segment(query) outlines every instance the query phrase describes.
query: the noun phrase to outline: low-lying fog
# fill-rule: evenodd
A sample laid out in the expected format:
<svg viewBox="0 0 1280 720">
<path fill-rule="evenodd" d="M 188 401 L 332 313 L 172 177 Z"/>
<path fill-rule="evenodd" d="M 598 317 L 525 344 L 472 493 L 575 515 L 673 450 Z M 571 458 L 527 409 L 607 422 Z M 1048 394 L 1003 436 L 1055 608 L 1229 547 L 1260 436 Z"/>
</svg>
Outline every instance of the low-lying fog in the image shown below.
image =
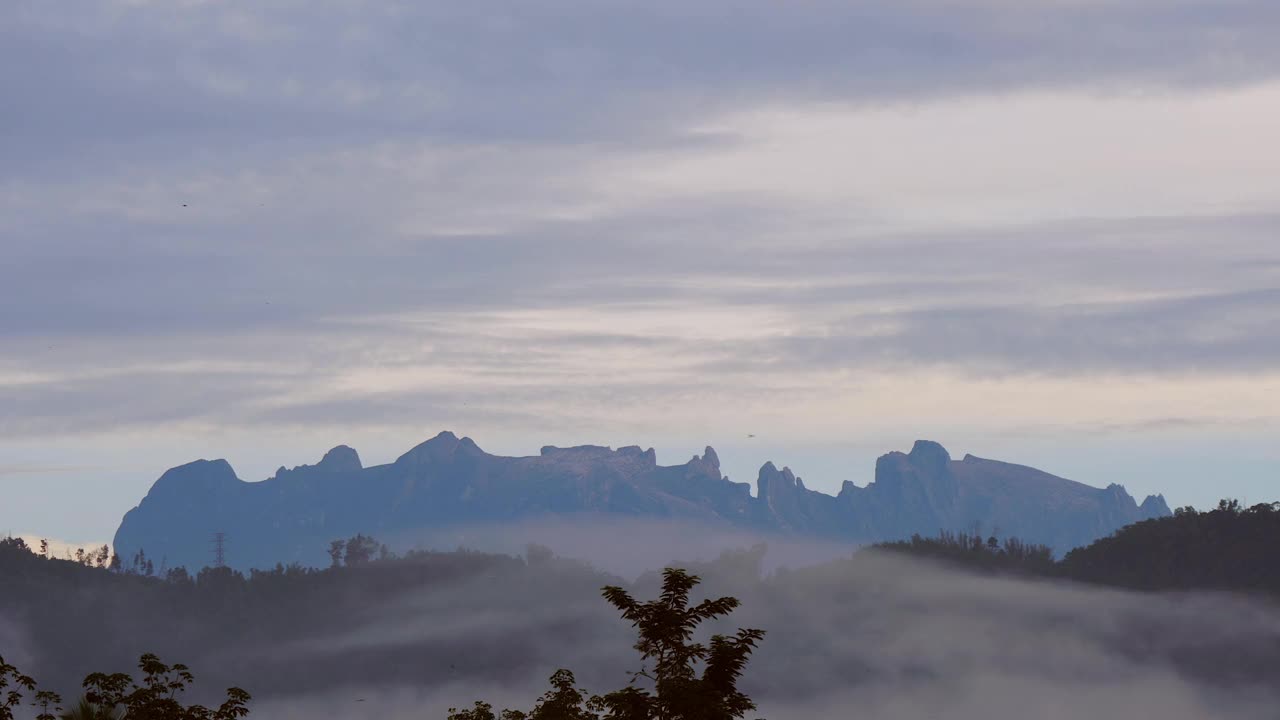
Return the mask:
<svg viewBox="0 0 1280 720">
<path fill-rule="evenodd" d="M 776 720 L 823 718 L 1003 720 L 1105 718 L 1275 718 L 1280 702 L 1280 608 L 1249 599 L 1214 594 L 1149 595 L 1051 582 L 981 577 L 902 556 L 866 551 L 851 560 L 849 548 L 793 542 L 729 553 L 714 562 L 701 562 L 729 543 L 746 549 L 752 539 L 736 535 L 712 535 L 672 525 L 615 525 L 610 528 L 531 527 L 471 535 L 472 543 L 498 549 L 519 535 L 549 545 L 561 556 L 576 556 L 630 578 L 671 558 L 703 574 L 702 594 L 739 596 L 744 605 L 720 630 L 749 625 L 769 632 L 745 674 L 743 685 L 760 705 L 759 716 Z M 598 693 L 625 685 L 626 671 L 639 669 L 629 628 L 598 595 L 575 584 L 534 583 L 520 597 L 508 597 L 500 577 L 481 577 L 455 587 L 434 587 L 400 598 L 351 631 L 305 641 L 283 651 L 300 661 L 325 653 L 364 656 L 388 647 L 466 641 L 482 646 L 505 643 L 534 660 L 527 672 L 493 682 L 461 652 L 444 667 L 422 669 L 431 687 L 352 687 L 307 696 L 269 699 L 256 706 L 257 717 L 301 718 L 343 707 L 346 717 L 443 717 L 446 708 L 485 698 L 498 707 L 528 708 L 546 688 L 545 677 L 558 666 L 573 669 L 585 687 Z M 653 598 L 658 580 L 652 573 L 636 579 L 634 593 Z"/>
<path fill-rule="evenodd" d="M 216 620 L 174 604 L 180 626 L 145 617 L 113 635 L 120 659 L 148 651 L 191 666 L 204 690 L 239 685 L 253 693 L 252 718 L 441 718 L 449 708 L 485 698 L 497 707 L 530 708 L 556 667 L 568 667 L 592 693 L 618 689 L 639 666 L 632 630 L 598 594 L 605 583 L 626 583 L 641 600 L 653 597 L 659 584 L 653 570 L 674 561 L 702 575 L 701 595 L 735 595 L 744 605 L 718 631 L 747 625 L 768 631 L 741 684 L 760 705 L 758 716 L 774 720 L 822 718 L 999 720 L 1275 718 L 1280 707 L 1280 608 L 1262 601 L 1217 594 L 1149 595 L 1052 582 L 984 577 L 877 551 L 795 543 L 746 550 L 759 538 L 701 535 L 669 525 L 612 524 L 573 529 L 551 527 L 472 531 L 471 547 L 499 547 L 519 537 L 548 544 L 561 558 L 535 552 L 529 563 L 508 562 L 448 580 L 424 580 L 383 592 L 376 567 L 352 577 L 364 583 L 259 600 Z M 4 654 L 53 671 L 20 623 L 0 620 Z M 282 630 L 291 615 L 314 617 L 291 629 Z M 714 558 L 726 544 L 744 549 Z"/>
</svg>

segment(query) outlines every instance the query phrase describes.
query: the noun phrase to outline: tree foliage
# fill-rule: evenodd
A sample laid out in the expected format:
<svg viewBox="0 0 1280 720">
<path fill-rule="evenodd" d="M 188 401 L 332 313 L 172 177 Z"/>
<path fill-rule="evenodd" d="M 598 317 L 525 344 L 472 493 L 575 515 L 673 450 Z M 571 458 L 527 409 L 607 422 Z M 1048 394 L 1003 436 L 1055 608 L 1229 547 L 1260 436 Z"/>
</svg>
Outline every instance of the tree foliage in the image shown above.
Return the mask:
<svg viewBox="0 0 1280 720">
<path fill-rule="evenodd" d="M 1070 551 L 1060 564 L 1060 574 L 1074 580 L 1141 590 L 1181 590 L 1208 589 L 1280 595 L 1280 562 L 1276 561 L 1275 552 L 1280 546 L 1280 503 L 1264 503 L 1246 507 L 1235 500 L 1222 500 L 1216 508 L 1201 512 L 1189 507 L 1177 509 L 1172 517 L 1146 521 L 1127 526 L 1087 547 Z"/>
<path fill-rule="evenodd" d="M 227 689 L 225 701 L 215 710 L 201 705 L 184 705 L 180 696 L 194 680 L 192 673 L 182 664 L 166 665 L 153 654 L 144 654 L 137 664 L 143 675 L 141 684 L 125 673 L 106 674 L 96 673 L 89 675 L 83 683 L 89 703 L 108 708 L 122 708 L 126 717 L 132 720 L 236 720 L 248 714 L 247 704 L 250 698 L 248 693 L 237 687 Z"/>
<path fill-rule="evenodd" d="M 49 690 L 41 690 L 36 692 L 33 698 L 32 706 L 38 710 L 35 720 L 58 720 L 58 714 L 63 710 L 60 706 L 61 698 L 57 693 Z"/>
<path fill-rule="evenodd" d="M 1224 499 L 1212 510 L 1199 511 L 1192 507 L 1177 508 L 1172 516 L 1133 523 L 1085 547 L 1074 549 L 1056 563 L 1048 547 L 1024 544 L 1012 537 L 1001 542 L 995 538 L 941 533 L 934 539 L 917 535 L 906 541 L 877 544 L 878 549 L 948 562 L 972 570 L 1050 577 L 1136 590 L 1220 590 L 1280 596 L 1280 565 L 1273 554 L 1280 545 L 1280 503 L 1262 503 L 1246 507 L 1236 500 Z"/>
<path fill-rule="evenodd" d="M 963 565 L 968 568 L 988 572 L 1019 574 L 1046 574 L 1052 571 L 1055 565 L 1052 551 L 1048 546 L 1024 543 L 1017 538 L 1007 538 L 1002 541 L 993 535 L 984 540 L 980 534 L 958 534 L 943 531 L 935 537 L 924 537 L 915 533 L 909 540 L 876 544 L 874 548 Z"/>
<path fill-rule="evenodd" d="M 58 716 L 59 720 L 124 720 L 124 714 L 122 708 L 96 704 L 90 701 L 87 696 L 81 696 L 77 704 L 73 707 L 63 712 Z"/>
<path fill-rule="evenodd" d="M 331 541 L 328 551 L 332 568 L 361 566 L 377 560 L 385 561 L 394 558 L 387 545 L 379 543 L 375 538 L 361 534 L 345 539 L 338 539 Z"/>
<path fill-rule="evenodd" d="M 17 668 L 0 657 L 0 720 L 13 720 L 16 708 L 20 707 L 24 698 L 24 692 L 32 694 L 31 706 L 37 710 L 35 720 L 57 720 L 60 708 L 61 698 L 57 693 L 47 690 L 38 690 L 34 679 L 19 672 Z"/>
<path fill-rule="evenodd" d="M 752 653 L 764 636 L 764 630 L 740 629 L 732 636 L 716 634 L 706 643 L 696 642 L 693 637 L 701 624 L 728 615 L 740 605 L 735 597 L 722 597 L 691 604 L 691 593 L 701 579 L 681 569 L 665 569 L 659 598 L 641 603 L 619 586 L 607 586 L 601 591 L 605 599 L 620 611 L 622 619 L 630 621 L 639 635 L 634 647 L 641 655 L 642 666 L 626 687 L 603 695 L 591 695 L 576 686 L 574 675 L 563 668 L 550 677 L 552 687 L 529 713 L 507 710 L 495 716 L 491 705 L 478 700 L 470 710 L 450 709 L 449 720 L 733 720 L 756 708 L 755 703 L 736 686 Z"/>
<path fill-rule="evenodd" d="M 587 598 L 610 579 L 602 573 L 566 567 L 534 572 L 518 557 L 474 552 L 409 551 L 397 557 L 378 555 L 368 563 L 334 570 L 281 565 L 244 573 L 229 567 L 194 570 L 176 567 L 150 577 L 129 572 L 130 561 L 119 571 L 81 565 L 58 554 L 46 558 L 18 541 L 0 538 L 0 616 L 21 618 L 23 645 L 39 649 L 38 665 L 23 669 L 76 704 L 71 693 L 90 671 L 133 667 L 141 650 L 153 651 L 162 658 L 179 657 L 200 671 L 199 683 L 212 682 L 223 688 L 266 672 L 268 687 L 325 688 L 341 677 L 411 684 L 422 676 L 407 651 L 382 655 L 375 664 L 354 665 L 335 655 L 306 663 L 285 663 L 269 655 L 268 649 L 304 637 L 319 637 L 341 629 L 381 603 L 429 588 L 452 587 L 471 578 L 498 576 L 527 588 L 555 587 L 557 594 Z M 504 649 L 496 637 L 483 643 L 461 636 L 430 645 L 425 655 L 440 660 L 472 652 L 469 668 L 484 663 L 495 677 L 506 677 L 527 665 L 527 657 Z M 236 666 L 216 661 L 230 654 L 244 659 Z M 0 640 L 0 653 L 11 656 L 15 650 Z M 519 604 L 505 599 L 492 601 L 502 607 Z"/>
<path fill-rule="evenodd" d="M 0 720 L 13 720 L 15 709 L 20 706 L 24 697 L 23 692 L 35 692 L 36 683 L 31 677 L 20 673 L 16 667 L 6 662 L 3 656 L 0 656 Z"/>
<path fill-rule="evenodd" d="M 138 662 L 144 678 L 140 684 L 126 673 L 94 673 L 86 677 L 83 683 L 86 692 L 76 707 L 65 712 L 60 708 L 61 697 L 51 690 L 37 690 L 36 682 L 0 657 L 0 720 L 14 720 L 16 708 L 21 705 L 25 693 L 32 693 L 31 705 L 38 710 L 34 720 L 117 720 L 122 717 L 132 720 L 238 720 L 248 714 L 247 704 L 251 696 L 239 687 L 226 690 L 226 700 L 216 709 L 181 703 L 180 696 L 195 679 L 188 668 L 182 664 L 166 665 L 153 654 L 144 654 Z"/>
</svg>

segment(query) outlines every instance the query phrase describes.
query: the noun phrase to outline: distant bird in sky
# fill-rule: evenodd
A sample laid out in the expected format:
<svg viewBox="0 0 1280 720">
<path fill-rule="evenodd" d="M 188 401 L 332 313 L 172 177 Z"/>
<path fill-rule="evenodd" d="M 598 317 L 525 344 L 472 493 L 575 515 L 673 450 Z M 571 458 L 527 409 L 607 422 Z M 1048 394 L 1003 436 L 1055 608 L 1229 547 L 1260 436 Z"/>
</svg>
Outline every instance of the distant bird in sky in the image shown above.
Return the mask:
<svg viewBox="0 0 1280 720">
<path fill-rule="evenodd" d="M 750 438 L 754 438 L 756 437 L 755 434 L 747 434 L 747 436 L 746 437 L 750 439 Z"/>
</svg>

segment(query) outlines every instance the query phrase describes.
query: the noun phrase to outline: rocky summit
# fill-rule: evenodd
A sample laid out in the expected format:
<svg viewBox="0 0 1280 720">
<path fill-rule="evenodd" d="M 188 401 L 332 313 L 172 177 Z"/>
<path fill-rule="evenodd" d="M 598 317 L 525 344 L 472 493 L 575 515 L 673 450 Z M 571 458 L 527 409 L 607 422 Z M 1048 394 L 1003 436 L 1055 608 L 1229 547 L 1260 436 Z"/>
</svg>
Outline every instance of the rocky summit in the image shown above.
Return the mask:
<svg viewBox="0 0 1280 720">
<path fill-rule="evenodd" d="M 878 458 L 874 481 L 863 488 L 847 482 L 836 496 L 808 489 L 790 469 L 766 463 L 759 472 L 754 496 L 749 485 L 724 478 L 712 447 L 681 465 L 659 466 L 654 450 L 637 447 L 544 447 L 538 456 L 508 457 L 487 454 L 470 439 L 444 432 L 410 450 L 392 463 L 364 468 L 355 449 L 343 446 L 331 449 L 318 464 L 279 469 L 272 478 L 258 482 L 241 481 L 226 460 L 201 460 L 165 471 L 138 506 L 127 512 L 114 538 L 114 548 L 126 561 L 141 549 L 156 563 L 193 569 L 210 563 L 210 539 L 215 532 L 225 532 L 233 546 L 228 561 L 240 568 L 273 566 L 277 563 L 325 564 L 328 542 L 361 533 L 383 539 L 410 538 L 423 531 L 452 527 L 479 527 L 530 520 L 568 521 L 589 516 L 682 520 L 714 527 L 858 543 L 978 529 L 1051 546 L 1060 553 L 1107 535 L 1126 524 L 1171 514 L 1162 496 L 1148 497 L 1140 506 L 1119 484 L 1100 489 L 1023 466 L 970 456 L 955 461 L 937 442 L 918 441 L 909 453 L 893 452 Z"/>
</svg>

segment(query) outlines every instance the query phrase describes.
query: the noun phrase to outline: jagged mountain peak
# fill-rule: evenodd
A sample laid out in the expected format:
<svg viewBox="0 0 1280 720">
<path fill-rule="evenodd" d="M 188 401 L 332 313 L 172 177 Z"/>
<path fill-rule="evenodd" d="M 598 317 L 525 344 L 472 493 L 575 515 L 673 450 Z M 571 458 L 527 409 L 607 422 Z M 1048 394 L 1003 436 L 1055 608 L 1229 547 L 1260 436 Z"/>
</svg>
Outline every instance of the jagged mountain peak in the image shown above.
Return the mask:
<svg viewBox="0 0 1280 720">
<path fill-rule="evenodd" d="M 1143 514 L 1145 519 L 1153 519 L 1172 515 L 1172 512 L 1162 494 L 1148 495 L 1143 501 L 1139 507 Z"/>
<path fill-rule="evenodd" d="M 160 496 L 171 494 L 198 492 L 205 493 L 218 490 L 240 482 L 229 462 L 224 459 L 205 460 L 201 459 L 168 469 L 153 485 L 147 496 Z"/>
<path fill-rule="evenodd" d="M 720 462 L 717 452 L 710 446 L 706 446 L 701 459 L 705 462 L 718 469 L 720 466 Z"/>
<path fill-rule="evenodd" d="M 399 457 L 395 464 L 399 465 L 416 466 L 449 461 L 463 444 L 463 440 L 450 431 L 442 431 L 435 436 L 421 443 Z M 464 438 L 467 442 L 465 449 L 478 448 L 469 438 Z"/>
<path fill-rule="evenodd" d="M 353 472 L 363 469 L 362 463 L 356 450 L 346 445 L 339 445 L 326 452 L 316 467 L 333 472 Z"/>
<path fill-rule="evenodd" d="M 795 534 L 858 543 L 979 527 L 1065 550 L 1109 533 L 1130 522 L 1170 514 L 1161 496 L 1151 496 L 1139 507 L 1121 486 L 1099 489 L 1026 467 L 970 456 L 955 462 L 941 444 L 921 439 L 908 453 L 890 452 L 877 459 L 875 480 L 862 488 L 845 481 L 837 497 L 808 489 L 790 467 L 767 462 L 760 468 L 754 498 L 748 484 L 732 482 L 720 473 L 720 459 L 711 446 L 681 465 L 659 466 L 654 448 L 597 446 L 545 447 L 535 456 L 507 457 L 488 454 L 468 438 L 443 431 L 386 465 L 363 467 L 355 450 L 342 445 L 330 450 L 318 464 L 281 471 L 274 477 L 258 483 L 242 483 L 225 460 L 192 462 L 165 472 L 138 507 L 127 513 L 115 538 L 116 551 L 127 555 L 140 548 L 197 569 L 207 558 L 208 533 L 217 529 L 238 538 L 236 565 L 246 567 L 294 561 L 320 564 L 329 540 L 361 533 L 387 538 L 441 528 L 510 523 L 530 518 L 612 514 L 731 525 L 754 532 Z"/>
<path fill-rule="evenodd" d="M 950 454 L 940 443 L 928 440 L 916 440 L 907 456 L 914 465 L 939 472 L 945 472 L 951 461 Z"/>
</svg>

